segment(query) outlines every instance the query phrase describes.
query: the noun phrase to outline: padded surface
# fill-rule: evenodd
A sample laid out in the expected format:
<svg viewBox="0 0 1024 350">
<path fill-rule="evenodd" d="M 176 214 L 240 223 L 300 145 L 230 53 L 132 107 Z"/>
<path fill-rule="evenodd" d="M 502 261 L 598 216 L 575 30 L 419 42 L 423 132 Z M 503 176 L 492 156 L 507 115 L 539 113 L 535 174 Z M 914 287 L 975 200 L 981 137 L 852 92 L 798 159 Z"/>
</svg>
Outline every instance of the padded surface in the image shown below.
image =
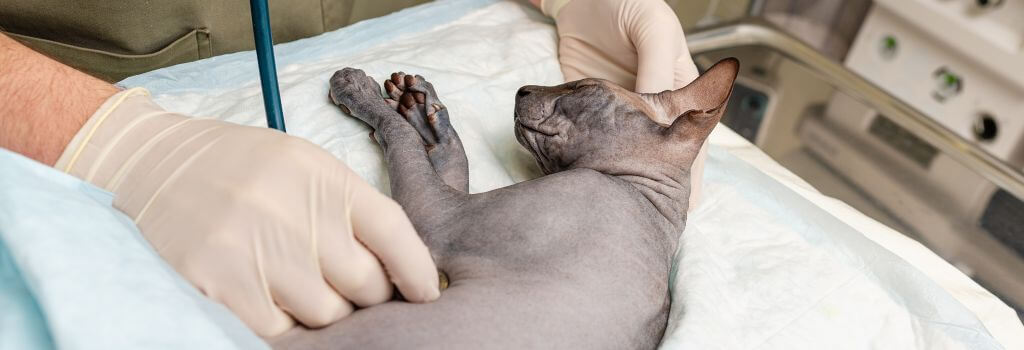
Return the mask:
<svg viewBox="0 0 1024 350">
<path fill-rule="evenodd" d="M 729 348 L 979 348 L 1024 347 L 1024 329 L 1007 306 L 924 247 L 835 200 L 822 195 L 730 130 L 720 126 L 712 135 L 704 202 L 689 218 L 673 278 L 673 311 L 664 347 Z M 517 1 L 455 0 L 428 4 L 313 38 L 277 46 L 285 115 L 290 133 L 320 144 L 381 190 L 387 191 L 387 177 L 379 147 L 368 138 L 368 127 L 344 115 L 327 101 L 328 78 L 336 70 L 346 66 L 360 67 L 379 80 L 394 71 L 422 74 L 432 81 L 451 112 L 452 122 L 464 141 L 470 164 L 470 190 L 478 193 L 538 176 L 533 160 L 513 139 L 511 114 L 515 89 L 524 84 L 558 84 L 562 80 L 556 54 L 556 35 L 549 21 Z M 159 104 L 173 111 L 257 126 L 265 125 L 254 54 L 243 53 L 177 66 L 131 78 L 121 84 L 150 88 Z"/>
</svg>

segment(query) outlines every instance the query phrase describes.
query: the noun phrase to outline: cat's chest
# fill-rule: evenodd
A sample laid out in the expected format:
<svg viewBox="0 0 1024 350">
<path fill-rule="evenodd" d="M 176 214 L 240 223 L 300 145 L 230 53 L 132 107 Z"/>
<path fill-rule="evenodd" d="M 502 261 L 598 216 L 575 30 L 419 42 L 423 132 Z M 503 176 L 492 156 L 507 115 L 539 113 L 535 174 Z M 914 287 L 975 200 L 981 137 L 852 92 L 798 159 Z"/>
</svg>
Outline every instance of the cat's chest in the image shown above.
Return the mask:
<svg viewBox="0 0 1024 350">
<path fill-rule="evenodd" d="M 557 183 L 543 183 L 491 193 L 470 205 L 455 219 L 451 228 L 457 231 L 447 236 L 446 246 L 451 253 L 486 256 L 493 259 L 507 259 L 511 261 L 548 262 L 573 254 L 593 254 L 622 245 L 636 246 L 646 239 L 640 235 L 649 235 L 658 228 L 653 225 L 652 211 L 626 192 L 603 183 L 588 183 L 584 179 Z"/>
</svg>

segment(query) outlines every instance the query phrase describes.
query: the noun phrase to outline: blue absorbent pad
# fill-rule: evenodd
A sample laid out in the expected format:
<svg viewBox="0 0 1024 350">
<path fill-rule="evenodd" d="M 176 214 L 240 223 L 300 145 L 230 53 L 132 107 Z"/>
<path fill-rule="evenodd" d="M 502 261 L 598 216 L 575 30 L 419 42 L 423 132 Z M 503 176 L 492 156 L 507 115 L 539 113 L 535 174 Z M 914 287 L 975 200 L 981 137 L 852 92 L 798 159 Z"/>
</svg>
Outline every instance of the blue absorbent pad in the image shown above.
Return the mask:
<svg viewBox="0 0 1024 350">
<path fill-rule="evenodd" d="M 224 307 L 205 298 L 161 260 L 144 239 L 130 219 L 112 207 L 113 195 L 78 179 L 4 149 L 0 149 L 0 311 L 0 349 L 266 349 L 267 345 Z"/>
</svg>

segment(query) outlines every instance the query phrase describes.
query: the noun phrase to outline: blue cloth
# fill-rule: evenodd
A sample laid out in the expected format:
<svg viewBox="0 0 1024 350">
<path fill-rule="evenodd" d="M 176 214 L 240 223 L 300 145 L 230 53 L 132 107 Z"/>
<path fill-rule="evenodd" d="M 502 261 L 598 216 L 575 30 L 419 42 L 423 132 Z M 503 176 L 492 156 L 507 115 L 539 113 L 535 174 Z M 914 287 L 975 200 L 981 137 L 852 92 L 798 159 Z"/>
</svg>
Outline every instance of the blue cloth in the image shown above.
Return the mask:
<svg viewBox="0 0 1024 350">
<path fill-rule="evenodd" d="M 149 246 L 130 219 L 112 207 L 113 195 L 78 179 L 4 149 L 0 149 L 0 311 L 0 348 L 5 349 L 194 349 L 259 349 L 268 347 L 224 307 L 208 300 L 171 269 Z"/>
<path fill-rule="evenodd" d="M 2 241 L 0 241 L 0 349 L 52 349 L 54 346 L 44 318 L 35 300 L 32 296 Z"/>
</svg>

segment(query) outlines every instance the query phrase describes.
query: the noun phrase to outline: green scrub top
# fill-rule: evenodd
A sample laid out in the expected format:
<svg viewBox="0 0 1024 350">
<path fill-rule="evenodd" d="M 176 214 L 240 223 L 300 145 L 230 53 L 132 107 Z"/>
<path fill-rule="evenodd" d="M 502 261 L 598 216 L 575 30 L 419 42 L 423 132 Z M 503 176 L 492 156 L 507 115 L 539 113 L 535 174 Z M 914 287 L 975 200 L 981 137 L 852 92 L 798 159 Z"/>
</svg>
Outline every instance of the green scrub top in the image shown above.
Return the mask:
<svg viewBox="0 0 1024 350">
<path fill-rule="evenodd" d="M 113 82 L 129 76 L 163 67 L 223 54 L 254 49 L 249 0 L 0 0 L 0 31 L 57 60 L 105 80 Z M 430 0 L 268 0 L 275 43 L 291 41 L 331 31 L 362 20 L 379 16 Z"/>
</svg>

